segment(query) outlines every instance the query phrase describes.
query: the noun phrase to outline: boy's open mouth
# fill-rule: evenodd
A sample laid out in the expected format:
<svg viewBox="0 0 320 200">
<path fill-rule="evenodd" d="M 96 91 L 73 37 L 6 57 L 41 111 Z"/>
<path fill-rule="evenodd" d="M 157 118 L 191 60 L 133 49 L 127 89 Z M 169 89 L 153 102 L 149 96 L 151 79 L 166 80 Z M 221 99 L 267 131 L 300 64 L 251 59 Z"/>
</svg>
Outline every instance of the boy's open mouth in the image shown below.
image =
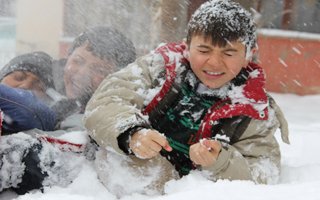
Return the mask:
<svg viewBox="0 0 320 200">
<path fill-rule="evenodd" d="M 202 71 L 206 74 L 212 76 L 220 76 L 224 74 L 224 72 L 218 72 L 206 71 Z"/>
</svg>

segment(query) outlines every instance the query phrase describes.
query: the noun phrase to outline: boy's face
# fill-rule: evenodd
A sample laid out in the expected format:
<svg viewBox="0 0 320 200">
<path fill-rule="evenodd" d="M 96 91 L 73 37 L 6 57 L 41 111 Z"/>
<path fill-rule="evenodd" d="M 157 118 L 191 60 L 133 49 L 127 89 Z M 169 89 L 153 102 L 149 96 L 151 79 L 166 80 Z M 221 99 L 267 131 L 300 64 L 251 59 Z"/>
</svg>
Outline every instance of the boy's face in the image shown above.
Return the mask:
<svg viewBox="0 0 320 200">
<path fill-rule="evenodd" d="M 189 61 L 192 69 L 195 74 L 200 80 L 204 84 L 210 88 L 214 89 L 219 88 L 234 78 L 240 72 L 242 68 L 247 66 L 249 61 L 246 58 L 246 50 L 245 45 L 238 41 L 227 43 L 226 47 L 213 46 L 211 40 L 209 39 L 206 40 L 204 36 L 196 35 L 191 38 L 191 41 L 189 47 Z"/>
<path fill-rule="evenodd" d="M 94 55 L 86 49 L 87 45 L 86 44 L 77 48 L 76 48 L 68 58 L 64 71 L 64 80 L 66 92 L 67 97 L 71 99 L 76 98 L 86 97 L 94 92 L 104 78 L 110 73 L 114 71 L 114 65 L 105 61 Z"/>
<path fill-rule="evenodd" d="M 7 75 L 2 79 L 1 83 L 2 83 L 9 86 L 14 88 L 18 88 L 22 89 L 29 90 L 33 91 L 36 95 L 41 97 L 46 96 L 45 91 L 45 84 L 34 74 L 30 72 L 26 71 L 13 71 L 13 72 Z"/>
</svg>

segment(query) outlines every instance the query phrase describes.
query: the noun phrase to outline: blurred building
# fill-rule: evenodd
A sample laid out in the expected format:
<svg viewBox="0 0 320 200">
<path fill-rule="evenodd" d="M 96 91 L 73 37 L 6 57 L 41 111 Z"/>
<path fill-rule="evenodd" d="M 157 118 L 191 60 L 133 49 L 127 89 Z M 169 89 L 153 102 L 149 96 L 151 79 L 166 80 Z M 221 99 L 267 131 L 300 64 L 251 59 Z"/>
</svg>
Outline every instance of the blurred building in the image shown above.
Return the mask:
<svg viewBox="0 0 320 200">
<path fill-rule="evenodd" d="M 15 5 L 15 1 L 7 0 L 0 0 L 0 68 L 12 58 L 15 56 L 16 33 L 16 26 L 15 9 L 14 11 Z"/>
</svg>

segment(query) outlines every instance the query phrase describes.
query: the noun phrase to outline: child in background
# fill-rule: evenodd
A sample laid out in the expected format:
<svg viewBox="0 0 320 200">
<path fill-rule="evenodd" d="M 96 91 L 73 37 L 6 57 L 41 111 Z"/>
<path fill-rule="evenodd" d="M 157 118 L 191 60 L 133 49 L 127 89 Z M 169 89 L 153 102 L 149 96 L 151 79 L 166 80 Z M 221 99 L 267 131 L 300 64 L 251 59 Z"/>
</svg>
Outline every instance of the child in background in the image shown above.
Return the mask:
<svg viewBox="0 0 320 200">
<path fill-rule="evenodd" d="M 30 90 L 42 100 L 48 103 L 52 100 L 49 97 L 46 93 L 47 88 L 54 88 L 54 85 L 52 71 L 52 57 L 46 53 L 41 51 L 34 52 L 23 54 L 15 57 L 6 64 L 0 71 L 0 79 L 1 83 L 14 88 L 19 88 L 27 90 Z"/>
<path fill-rule="evenodd" d="M 105 26 L 97 26 L 95 27 L 87 28 L 85 31 L 75 38 L 71 45 L 67 59 L 64 67 L 63 80 L 63 85 L 62 89 L 57 88 L 60 93 L 66 96 L 67 98 L 55 104 L 53 108 L 56 111 L 60 129 L 75 128 L 81 127 L 81 129 L 84 129 L 82 123 L 82 116 L 85 106 L 95 90 L 106 76 L 122 68 L 135 60 L 136 56 L 135 48 L 132 42 L 120 32 L 113 28 Z M 61 82 L 61 77 L 53 82 Z"/>
<path fill-rule="evenodd" d="M 257 49 L 256 38 L 256 27 L 250 14 L 236 2 L 214 0 L 206 2 L 193 14 L 189 23 L 186 43 L 162 45 L 150 54 L 138 59 L 132 64 L 105 79 L 96 91 L 87 105 L 85 115 L 85 124 L 91 136 L 101 147 L 96 159 L 96 164 L 99 177 L 108 189 L 120 196 L 135 192 L 146 192 L 148 188 L 162 191 L 165 181 L 186 175 L 193 171 L 205 171 L 208 179 L 251 180 L 257 183 L 276 183 L 280 173 L 280 150 L 274 134 L 280 126 L 283 140 L 288 143 L 288 134 L 287 123 L 276 103 L 265 91 L 265 76 L 262 68 L 250 60 Z M 137 183 L 134 187 L 119 179 L 125 169 L 127 178 L 132 178 Z"/>
<path fill-rule="evenodd" d="M 49 109 L 49 105 L 52 101 L 46 93 L 47 88 L 54 88 L 51 65 L 52 65 L 52 58 L 44 52 L 38 51 L 36 52 L 28 53 L 17 56 L 11 60 L 0 71 L 0 110 L 2 110 L 2 114 L 0 126 L 0 131 L 2 131 L 2 135 L 11 134 L 36 128 L 40 130 L 51 131 L 55 129 L 56 116 L 53 110 Z"/>
<path fill-rule="evenodd" d="M 91 160 L 95 158 L 96 144 L 91 141 L 84 128 L 82 122 L 83 110 L 88 100 L 103 79 L 109 74 L 125 66 L 134 61 L 136 55 L 134 46 L 132 42 L 120 32 L 110 27 L 100 26 L 86 29 L 83 33 L 76 37 L 71 46 L 67 60 L 64 73 L 64 80 L 66 91 L 66 97 L 62 98 L 56 102 L 51 108 L 56 112 L 58 121 L 60 122 L 58 130 L 52 131 L 43 131 L 36 129 L 9 135 L 1 136 L 0 141 L 0 192 L 6 189 L 11 189 L 20 195 L 35 189 L 40 189 L 44 187 L 57 186 L 65 187 L 73 181 L 79 174 L 86 159 Z M 54 81 L 62 81 L 61 78 Z"/>
</svg>

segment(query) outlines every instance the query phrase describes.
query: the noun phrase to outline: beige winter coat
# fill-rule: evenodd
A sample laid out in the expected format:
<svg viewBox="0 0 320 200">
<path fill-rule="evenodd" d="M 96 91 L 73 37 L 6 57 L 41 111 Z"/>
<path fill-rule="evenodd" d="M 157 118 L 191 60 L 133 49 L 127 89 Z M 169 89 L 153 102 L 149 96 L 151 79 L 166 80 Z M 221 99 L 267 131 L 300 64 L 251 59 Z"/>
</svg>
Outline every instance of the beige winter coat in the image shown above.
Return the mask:
<svg viewBox="0 0 320 200">
<path fill-rule="evenodd" d="M 158 77 L 164 70 L 164 61 L 160 55 L 150 54 L 139 59 L 124 69 L 111 75 L 104 80 L 96 91 L 86 107 L 84 122 L 91 136 L 102 148 L 111 147 L 118 152 L 124 154 L 118 147 L 117 136 L 132 126 L 141 124 L 146 119 L 140 112 L 152 97 L 145 96 L 147 90 L 151 88 L 157 88 L 159 85 Z M 255 120 L 251 120 L 250 124 L 239 140 L 239 141 L 223 149 L 213 167 L 202 169 L 211 171 L 213 181 L 217 178 L 236 180 L 252 180 L 258 183 L 276 183 L 278 179 L 280 171 L 280 160 L 281 158 L 279 146 L 274 135 L 277 129 L 281 128 L 283 142 L 289 143 L 288 136 L 288 126 L 280 109 L 271 98 L 269 108 L 269 120 L 265 121 Z"/>
</svg>

